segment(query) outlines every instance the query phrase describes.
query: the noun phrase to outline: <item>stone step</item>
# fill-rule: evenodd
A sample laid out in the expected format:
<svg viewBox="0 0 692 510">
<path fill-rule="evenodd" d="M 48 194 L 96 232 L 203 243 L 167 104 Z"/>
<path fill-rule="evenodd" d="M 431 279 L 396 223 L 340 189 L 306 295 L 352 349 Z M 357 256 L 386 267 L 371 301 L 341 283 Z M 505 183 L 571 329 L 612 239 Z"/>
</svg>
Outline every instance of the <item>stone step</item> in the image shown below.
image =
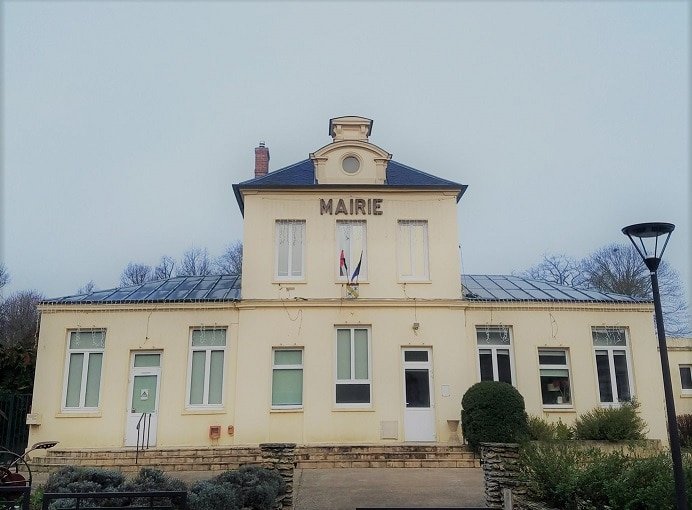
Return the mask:
<svg viewBox="0 0 692 510">
<path fill-rule="evenodd" d="M 426 459 L 410 460 L 370 460 L 336 461 L 327 460 L 315 461 L 310 461 L 298 460 L 296 464 L 296 468 L 301 469 L 320 469 L 343 468 L 469 468 L 480 467 L 480 460 L 472 458 L 463 460 Z"/>
</svg>

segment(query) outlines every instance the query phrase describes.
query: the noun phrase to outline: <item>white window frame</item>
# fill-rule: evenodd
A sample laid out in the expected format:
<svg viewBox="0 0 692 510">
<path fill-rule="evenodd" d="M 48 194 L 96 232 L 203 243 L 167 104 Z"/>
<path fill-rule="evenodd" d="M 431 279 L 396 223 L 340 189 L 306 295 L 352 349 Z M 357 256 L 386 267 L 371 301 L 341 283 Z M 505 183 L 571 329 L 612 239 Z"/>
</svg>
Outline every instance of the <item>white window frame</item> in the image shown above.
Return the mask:
<svg viewBox="0 0 692 510">
<path fill-rule="evenodd" d="M 685 369 L 690 372 L 691 378 L 692 376 L 692 364 L 680 364 L 679 367 L 680 378 L 681 390 L 681 394 L 683 395 L 687 395 L 692 396 L 692 387 L 688 388 L 683 387 L 682 375 L 682 371 Z"/>
<path fill-rule="evenodd" d="M 574 408 L 574 403 L 573 386 L 569 348 L 554 347 L 556 348 L 538 348 L 539 388 L 541 395 L 541 401 L 543 408 L 550 409 L 555 408 L 559 409 L 566 408 Z M 554 404 L 547 404 L 543 403 L 542 387 L 540 381 L 542 369 L 550 370 L 553 369 L 566 369 L 569 386 L 570 403 Z M 542 364 L 540 361 L 540 354 L 549 354 L 552 353 L 564 353 L 565 357 L 565 365 L 555 364 Z"/>
<path fill-rule="evenodd" d="M 306 258 L 305 254 L 306 250 L 306 239 L 307 229 L 306 220 L 298 219 L 276 219 L 274 230 L 274 278 L 278 281 L 297 281 L 304 280 L 306 272 L 305 267 Z M 287 261 L 288 275 L 279 275 L 279 229 L 282 224 L 287 226 L 289 239 L 288 248 L 288 259 Z M 295 225 L 301 225 L 303 233 L 302 246 L 300 257 L 301 257 L 300 275 L 290 275 L 294 256 L 293 241 L 295 237 Z"/>
<path fill-rule="evenodd" d="M 336 326 L 334 332 L 334 381 L 333 400 L 335 408 L 372 408 L 373 403 L 372 378 L 372 355 L 371 328 L 365 326 L 360 325 L 356 326 Z M 367 331 L 368 379 L 358 379 L 354 378 L 355 372 L 355 335 L 354 333 L 356 329 Z M 369 388 L 369 401 L 366 403 L 337 403 L 337 399 L 336 390 L 338 385 L 346 385 L 348 384 L 368 384 Z M 346 330 L 350 331 L 350 357 L 351 379 L 338 379 L 338 330 Z"/>
<path fill-rule="evenodd" d="M 426 282 L 430 281 L 429 257 L 429 229 L 427 220 L 401 219 L 397 221 L 397 236 L 398 264 L 398 276 L 400 281 L 407 282 Z M 413 237 L 410 233 L 416 225 L 424 227 L 424 244 L 422 248 L 422 253 L 424 264 L 423 274 L 417 275 L 403 275 L 403 269 L 404 262 L 408 256 L 409 264 L 413 270 L 414 253 L 417 247 L 412 244 Z M 407 226 L 410 230 L 409 235 L 409 246 L 404 248 L 402 236 L 402 229 Z"/>
<path fill-rule="evenodd" d="M 272 375 L 270 401 L 271 403 L 271 409 L 275 410 L 286 409 L 302 409 L 304 401 L 304 347 L 299 347 L 287 346 L 285 347 L 276 347 L 272 348 Z M 273 399 L 273 376 L 275 370 L 300 370 L 302 383 L 301 386 L 301 404 L 274 404 Z M 299 351 L 301 354 L 301 363 L 292 365 L 277 365 L 275 361 L 275 353 L 280 351 Z"/>
<path fill-rule="evenodd" d="M 61 406 L 62 412 L 71 412 L 98 411 L 101 404 L 101 390 L 103 378 L 103 372 L 105 357 L 105 346 L 106 328 L 95 328 L 87 330 L 68 330 L 67 335 L 66 352 L 64 370 L 64 376 Z M 92 353 L 98 353 L 102 354 L 101 376 L 99 383 L 98 405 L 94 407 L 85 405 L 87 379 L 88 375 L 89 358 Z M 82 365 L 82 370 L 80 386 L 79 405 L 68 407 L 66 402 L 69 379 L 70 359 L 72 354 L 80 354 L 84 354 Z M 101 333 L 104 335 L 104 348 L 70 348 L 70 342 L 73 334 L 78 334 Z"/>
<path fill-rule="evenodd" d="M 630 351 L 629 332 L 627 328 L 619 326 L 601 326 L 591 328 L 594 373 L 596 380 L 596 388 L 598 401 L 602 407 L 618 407 L 627 402 L 635 400 L 635 394 L 634 381 L 632 371 L 632 363 Z M 613 398 L 613 402 L 605 402 L 601 401 L 600 388 L 600 383 L 598 379 L 597 356 L 596 351 L 606 351 L 608 357 L 610 377 L 611 391 Z M 614 361 L 614 352 L 625 352 L 630 401 L 620 401 L 618 395 Z M 594 333 L 605 330 L 621 330 L 624 334 L 625 342 L 625 346 L 598 346 L 594 345 Z"/>
<path fill-rule="evenodd" d="M 185 400 L 185 405 L 187 409 L 220 409 L 224 407 L 226 394 L 225 387 L 226 386 L 228 349 L 229 340 L 228 335 L 228 327 L 215 326 L 213 327 L 196 327 L 190 328 L 189 334 L 188 361 L 188 370 Z M 203 391 L 203 404 L 190 404 L 192 379 L 192 368 L 193 352 L 205 352 L 204 384 Z M 217 404 L 209 404 L 209 389 L 211 358 L 211 351 L 223 351 L 222 377 L 221 390 L 221 403 Z M 203 331 L 225 330 L 225 346 L 204 346 L 192 347 L 193 331 Z"/>
<path fill-rule="evenodd" d="M 348 276 L 340 276 L 340 257 L 341 247 L 339 244 L 339 229 L 343 226 L 362 226 L 363 230 L 363 241 L 362 260 L 360 272 L 357 281 L 361 283 L 368 281 L 368 273 L 367 262 L 368 258 L 367 221 L 363 220 L 337 220 L 335 228 L 336 252 L 336 280 L 340 283 L 347 283 L 355 270 L 361 255 L 355 256 L 351 248 L 351 243 L 349 238 L 349 254 L 351 260 L 347 260 L 348 268 Z"/>
<path fill-rule="evenodd" d="M 499 381 L 499 372 L 497 358 L 497 350 L 509 350 L 510 363 L 511 385 L 516 387 L 515 361 L 513 351 L 513 335 L 511 326 L 477 325 L 475 329 L 476 331 L 476 346 L 477 376 L 479 383 L 481 380 L 481 365 L 480 358 L 481 350 L 490 350 L 492 358 L 493 377 L 493 381 Z M 507 331 L 509 340 L 509 344 L 478 344 L 478 333 L 485 333 L 488 329 L 493 330 L 498 330 L 503 329 Z"/>
</svg>

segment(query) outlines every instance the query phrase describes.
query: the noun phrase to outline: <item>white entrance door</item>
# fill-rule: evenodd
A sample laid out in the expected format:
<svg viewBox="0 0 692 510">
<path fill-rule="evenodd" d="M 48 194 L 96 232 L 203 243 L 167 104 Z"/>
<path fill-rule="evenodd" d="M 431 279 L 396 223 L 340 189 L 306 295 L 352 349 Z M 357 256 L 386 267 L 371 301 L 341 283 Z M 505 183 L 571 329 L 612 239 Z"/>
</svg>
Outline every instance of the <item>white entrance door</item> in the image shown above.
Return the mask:
<svg viewBox="0 0 692 510">
<path fill-rule="evenodd" d="M 161 368 L 161 354 L 157 352 L 136 352 L 132 354 L 129 384 L 129 396 L 126 423 L 125 446 L 137 446 L 144 447 L 156 445 L 157 418 L 159 397 L 159 388 Z"/>
<path fill-rule="evenodd" d="M 405 398 L 404 421 L 404 429 L 405 441 L 416 441 L 427 442 L 436 440 L 432 376 L 432 354 L 430 348 L 404 348 L 403 352 L 404 392 Z"/>
</svg>

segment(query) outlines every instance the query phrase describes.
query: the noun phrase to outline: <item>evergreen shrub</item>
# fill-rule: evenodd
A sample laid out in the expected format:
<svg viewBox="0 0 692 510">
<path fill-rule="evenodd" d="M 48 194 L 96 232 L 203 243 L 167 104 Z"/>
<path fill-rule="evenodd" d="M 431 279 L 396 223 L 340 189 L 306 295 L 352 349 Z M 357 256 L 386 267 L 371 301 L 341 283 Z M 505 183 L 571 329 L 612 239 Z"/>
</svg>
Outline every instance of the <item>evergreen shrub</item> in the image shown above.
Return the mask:
<svg viewBox="0 0 692 510">
<path fill-rule="evenodd" d="M 575 422 L 574 433 L 576 439 L 589 440 L 604 440 L 608 441 L 637 440 L 645 439 L 647 425 L 640 416 L 638 410 L 639 404 L 635 401 L 613 408 L 596 408 L 579 416 Z"/>
<path fill-rule="evenodd" d="M 565 424 L 560 420 L 556 423 L 549 423 L 541 417 L 530 415 L 527 423 L 528 429 L 528 438 L 532 440 L 541 441 L 560 441 L 572 439 L 574 434 L 573 429 Z"/>
<path fill-rule="evenodd" d="M 677 416 L 677 423 L 679 432 L 680 440 L 682 446 L 688 448 L 692 448 L 692 414 L 683 414 Z"/>
<path fill-rule="evenodd" d="M 120 491 L 122 486 L 125 481 L 125 477 L 121 472 L 114 470 L 75 466 L 66 466 L 51 474 L 48 478 L 44 488 L 44 492 L 66 493 L 115 492 Z M 83 500 L 80 505 L 85 508 L 97 506 L 122 506 L 127 502 L 117 498 L 105 499 Z M 50 505 L 50 510 L 75 507 L 75 501 L 68 499 L 54 500 Z"/>
<path fill-rule="evenodd" d="M 666 452 L 647 457 L 639 457 L 616 451 L 606 453 L 598 449 L 585 449 L 574 443 L 526 443 L 521 447 L 519 462 L 521 480 L 527 487 L 529 498 L 554 508 L 583 509 L 639 509 L 666 510 L 675 508 L 674 497 L 674 487 L 671 458 Z M 687 483 L 688 505 L 692 505 L 692 456 L 684 456 L 684 467 Z"/>
<path fill-rule="evenodd" d="M 516 442 L 526 439 L 528 432 L 527 418 L 523 396 L 512 386 L 503 382 L 485 381 L 472 385 L 463 396 L 461 418 L 463 435 L 472 449 L 478 451 L 480 442 Z"/>
<path fill-rule="evenodd" d="M 285 484 L 278 472 L 254 466 L 245 466 L 236 471 L 227 471 L 220 474 L 208 481 L 198 483 L 192 486 L 189 496 L 189 505 L 191 510 L 233 510 L 241 508 L 250 508 L 258 510 L 269 510 L 274 507 L 277 497 L 285 491 Z"/>
</svg>

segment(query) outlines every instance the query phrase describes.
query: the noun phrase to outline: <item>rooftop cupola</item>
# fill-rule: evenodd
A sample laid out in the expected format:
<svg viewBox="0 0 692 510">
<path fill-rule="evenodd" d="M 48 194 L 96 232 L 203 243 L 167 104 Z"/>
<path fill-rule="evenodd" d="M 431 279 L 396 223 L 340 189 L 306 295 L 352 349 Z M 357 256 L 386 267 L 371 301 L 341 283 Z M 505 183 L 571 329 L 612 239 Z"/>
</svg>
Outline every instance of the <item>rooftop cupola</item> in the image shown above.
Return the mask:
<svg viewBox="0 0 692 510">
<path fill-rule="evenodd" d="M 362 117 L 354 116 L 345 116 L 330 119 L 329 128 L 329 133 L 332 137 L 334 142 L 346 140 L 357 140 L 367 142 L 372 130 L 373 120 Z"/>
<path fill-rule="evenodd" d="M 330 119 L 329 126 L 329 133 L 334 141 L 309 155 L 315 166 L 315 179 L 317 184 L 337 184 L 362 185 L 385 184 L 387 163 L 392 158 L 391 154 L 369 142 L 368 138 L 372 130 L 373 120 L 358 116 L 345 116 Z"/>
</svg>

